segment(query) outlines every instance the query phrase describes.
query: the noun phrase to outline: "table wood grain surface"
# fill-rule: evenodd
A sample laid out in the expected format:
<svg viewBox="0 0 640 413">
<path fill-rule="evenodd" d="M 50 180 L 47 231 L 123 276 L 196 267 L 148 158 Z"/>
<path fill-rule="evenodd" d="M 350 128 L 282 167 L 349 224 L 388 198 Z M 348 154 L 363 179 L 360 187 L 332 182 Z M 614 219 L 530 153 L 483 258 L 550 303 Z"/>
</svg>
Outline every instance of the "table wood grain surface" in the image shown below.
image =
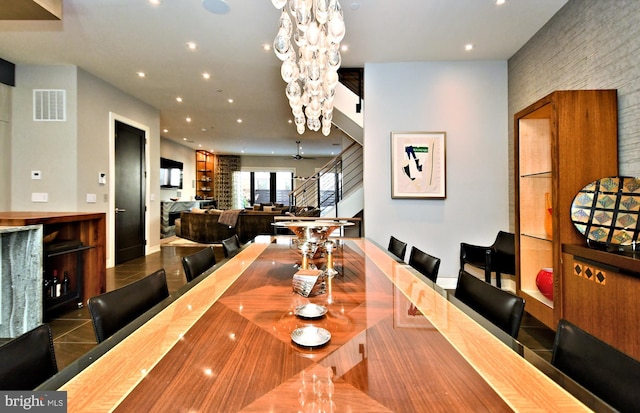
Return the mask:
<svg viewBox="0 0 640 413">
<path fill-rule="evenodd" d="M 463 412 L 544 411 L 589 411 L 582 404 L 463 313 L 375 244 L 365 239 L 346 239 L 334 259 L 340 274 L 331 280 L 328 293 L 307 299 L 292 292 L 291 281 L 300 257 L 290 245 L 290 237 L 277 237 L 277 243 L 267 236 L 250 245 L 59 389 L 68 392 L 68 412 L 132 411 L 241 412 L 378 412 L 459 411 Z M 324 346 L 311 348 L 301 347 L 291 341 L 292 330 L 305 326 L 323 327 L 331 333 L 331 340 Z M 327 316 L 316 320 L 303 320 L 294 315 L 295 307 L 308 301 L 328 307 Z"/>
</svg>

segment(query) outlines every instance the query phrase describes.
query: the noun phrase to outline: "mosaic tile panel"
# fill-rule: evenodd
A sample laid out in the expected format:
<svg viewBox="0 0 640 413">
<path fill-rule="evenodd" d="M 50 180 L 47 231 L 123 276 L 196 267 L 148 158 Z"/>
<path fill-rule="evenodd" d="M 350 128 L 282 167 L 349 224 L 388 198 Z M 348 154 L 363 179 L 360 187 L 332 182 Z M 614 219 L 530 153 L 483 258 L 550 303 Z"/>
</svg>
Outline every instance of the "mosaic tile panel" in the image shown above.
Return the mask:
<svg viewBox="0 0 640 413">
<path fill-rule="evenodd" d="M 232 181 L 233 173 L 240 170 L 241 163 L 240 156 L 230 155 L 216 155 L 215 160 L 216 164 L 214 178 L 214 188 L 218 204 L 218 208 L 223 209 L 232 209 L 233 203 L 233 190 Z"/>
<path fill-rule="evenodd" d="M 571 218 L 576 229 L 590 240 L 607 245 L 618 245 L 627 246 L 636 244 L 640 230 L 640 178 L 634 177 L 607 177 L 590 183 L 580 190 L 573 200 L 571 207 Z"/>
<path fill-rule="evenodd" d="M 574 261 L 573 270 L 574 275 L 589 281 L 592 281 L 602 286 L 606 285 L 607 274 L 605 270 L 595 267 L 593 267 L 578 261 Z"/>
</svg>

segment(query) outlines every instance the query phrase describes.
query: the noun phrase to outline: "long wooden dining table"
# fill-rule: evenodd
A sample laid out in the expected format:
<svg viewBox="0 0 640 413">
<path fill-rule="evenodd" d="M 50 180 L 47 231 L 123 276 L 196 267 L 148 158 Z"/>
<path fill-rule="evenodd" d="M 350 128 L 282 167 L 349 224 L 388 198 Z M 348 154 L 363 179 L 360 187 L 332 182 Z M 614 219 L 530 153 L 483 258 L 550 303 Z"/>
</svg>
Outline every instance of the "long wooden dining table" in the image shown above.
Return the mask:
<svg viewBox="0 0 640 413">
<path fill-rule="evenodd" d="M 466 314 L 404 264 L 397 261 L 378 245 L 364 238 L 342 240 L 333 255 L 338 274 L 327 281 L 327 293 L 307 298 L 292 291 L 292 279 L 301 258 L 288 237 L 259 237 L 237 255 L 196 280 L 195 284 L 130 334 L 110 344 L 111 348 L 56 389 L 67 392 L 68 412 L 419 412 L 590 411 L 587 407 Z M 332 336 L 325 345 L 304 347 L 292 342 L 292 331 L 308 326 L 326 329 Z M 327 307 L 327 313 L 319 319 L 303 319 L 295 316 L 295 308 L 309 302 Z"/>
</svg>

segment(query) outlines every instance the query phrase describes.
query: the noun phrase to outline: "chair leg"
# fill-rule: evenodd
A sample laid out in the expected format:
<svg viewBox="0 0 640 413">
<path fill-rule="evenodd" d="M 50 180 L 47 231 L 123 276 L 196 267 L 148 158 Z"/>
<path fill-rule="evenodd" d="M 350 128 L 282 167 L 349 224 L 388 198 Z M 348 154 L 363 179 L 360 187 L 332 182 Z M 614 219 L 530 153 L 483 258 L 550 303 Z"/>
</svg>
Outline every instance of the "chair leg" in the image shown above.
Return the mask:
<svg viewBox="0 0 640 413">
<path fill-rule="evenodd" d="M 488 282 L 486 283 L 491 284 L 491 271 L 489 267 L 487 265 L 485 268 L 485 282 Z"/>
<path fill-rule="evenodd" d="M 501 289 L 501 276 L 500 272 L 496 271 L 496 287 L 497 287 Z"/>
</svg>

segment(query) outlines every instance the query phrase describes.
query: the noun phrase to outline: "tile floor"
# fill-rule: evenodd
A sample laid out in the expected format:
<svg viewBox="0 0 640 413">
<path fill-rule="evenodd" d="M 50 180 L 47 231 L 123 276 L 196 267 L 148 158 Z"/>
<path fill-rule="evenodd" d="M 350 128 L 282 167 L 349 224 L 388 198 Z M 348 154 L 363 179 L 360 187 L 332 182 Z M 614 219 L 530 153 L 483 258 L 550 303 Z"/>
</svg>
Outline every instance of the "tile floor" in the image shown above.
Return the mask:
<svg viewBox="0 0 640 413">
<path fill-rule="evenodd" d="M 170 294 L 183 286 L 186 282 L 181 262 L 181 257 L 195 252 L 203 246 L 190 247 L 170 246 L 162 246 L 161 251 L 126 263 L 107 270 L 107 290 L 110 291 L 139 279 L 161 268 L 165 268 Z M 54 337 L 54 347 L 59 370 L 63 368 L 96 345 L 96 340 L 88 312 L 86 307 L 72 310 L 49 321 Z M 529 315 L 525 313 L 518 339 L 526 346 L 533 350 L 546 359 L 550 361 L 554 332 Z M 218 260 L 223 260 L 223 251 L 219 245 L 214 248 Z"/>
</svg>

